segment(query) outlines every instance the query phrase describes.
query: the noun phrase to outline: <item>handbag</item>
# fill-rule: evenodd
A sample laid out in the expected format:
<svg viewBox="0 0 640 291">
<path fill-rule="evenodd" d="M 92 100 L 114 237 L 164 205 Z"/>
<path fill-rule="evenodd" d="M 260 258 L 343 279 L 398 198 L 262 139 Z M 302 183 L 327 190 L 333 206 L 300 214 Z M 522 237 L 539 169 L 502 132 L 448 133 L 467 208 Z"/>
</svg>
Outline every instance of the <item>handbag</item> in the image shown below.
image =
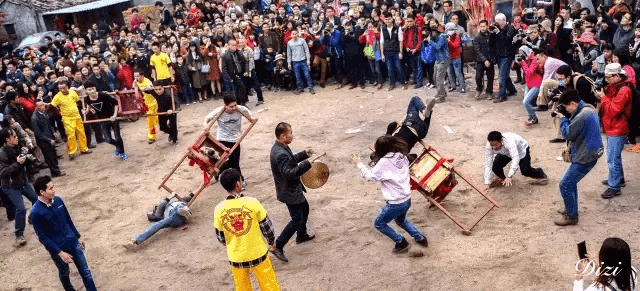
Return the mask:
<svg viewBox="0 0 640 291">
<path fill-rule="evenodd" d="M 373 47 L 372 45 L 367 45 L 364 49 L 364 55 L 369 59 L 374 60 L 375 58 Z"/>
<path fill-rule="evenodd" d="M 571 163 L 572 161 L 572 153 L 571 146 L 570 142 L 567 142 L 565 149 L 564 148 L 561 155 L 564 162 Z"/>
<path fill-rule="evenodd" d="M 200 70 L 200 72 L 206 74 L 210 72 L 211 70 L 210 66 L 207 64 L 203 64 Z"/>
</svg>

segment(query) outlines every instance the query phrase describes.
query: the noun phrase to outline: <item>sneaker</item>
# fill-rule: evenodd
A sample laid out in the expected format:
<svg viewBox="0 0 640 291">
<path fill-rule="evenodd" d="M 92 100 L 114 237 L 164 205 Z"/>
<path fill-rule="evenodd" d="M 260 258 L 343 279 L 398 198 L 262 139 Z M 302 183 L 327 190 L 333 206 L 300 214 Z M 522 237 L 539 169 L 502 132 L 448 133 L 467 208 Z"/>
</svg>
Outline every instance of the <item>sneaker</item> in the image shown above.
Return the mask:
<svg viewBox="0 0 640 291">
<path fill-rule="evenodd" d="M 314 89 L 310 88 L 309 91 L 313 96 L 315 93 Z"/>
<path fill-rule="evenodd" d="M 120 156 L 120 157 L 123 161 L 127 161 L 129 158 L 127 154 L 126 153 L 122 153 Z"/>
<path fill-rule="evenodd" d="M 278 86 L 277 88 L 276 86 L 273 90 L 273 92 L 278 92 L 279 90 Z"/>
<path fill-rule="evenodd" d="M 365 84 L 363 83 L 360 84 L 361 89 L 365 89 Z"/>
<path fill-rule="evenodd" d="M 541 105 L 537 106 L 533 109 L 536 111 L 546 111 L 548 110 L 548 106 L 544 105 Z"/>
<path fill-rule="evenodd" d="M 530 126 L 538 123 L 538 119 L 537 118 L 535 119 L 531 119 L 525 122 L 525 126 Z"/>
<path fill-rule="evenodd" d="M 179 215 L 184 217 L 188 219 L 189 218 L 191 217 L 192 213 L 188 207 L 182 207 L 178 208 L 177 212 Z"/>
<path fill-rule="evenodd" d="M 449 87 L 448 92 L 452 92 L 456 90 L 455 86 L 454 88 L 450 88 Z"/>
<path fill-rule="evenodd" d="M 408 85 L 406 83 L 402 85 L 403 89 L 406 90 L 408 89 Z"/>
<path fill-rule="evenodd" d="M 554 220 L 554 223 L 559 226 L 563 226 L 574 225 L 578 224 L 579 219 L 577 218 L 579 217 L 574 218 L 570 218 L 565 215 L 562 215 L 562 216 Z"/>
<path fill-rule="evenodd" d="M 298 95 L 300 94 L 300 90 L 296 89 L 293 91 L 293 94 Z"/>
<path fill-rule="evenodd" d="M 258 101 L 256 104 L 256 106 L 260 106 L 260 105 L 264 104 L 264 101 Z"/>
<path fill-rule="evenodd" d="M 421 238 L 423 239 L 417 240 L 416 239 L 416 243 L 424 247 L 428 247 L 428 241 L 426 237 Z"/>
<path fill-rule="evenodd" d="M 549 141 L 551 143 L 561 143 L 566 142 L 566 140 L 561 138 L 555 138 Z"/>
<path fill-rule="evenodd" d="M 381 90 L 383 86 L 383 85 L 379 83 L 380 84 L 378 84 L 375 86 L 377 90 Z"/>
<path fill-rule="evenodd" d="M 466 91 L 463 87 L 461 90 L 461 93 L 466 93 Z"/>
<path fill-rule="evenodd" d="M 436 99 L 435 97 L 435 102 L 437 103 L 441 103 L 445 102 L 445 97 L 437 97 Z"/>
<path fill-rule="evenodd" d="M 128 242 L 124 244 L 123 245 L 124 248 L 130 251 L 134 251 L 135 249 L 138 245 L 136 240 L 134 239 L 133 239 Z"/>
<path fill-rule="evenodd" d="M 90 144 L 86 147 L 91 148 L 96 148 L 96 145 L 94 144 Z"/>
<path fill-rule="evenodd" d="M 431 89 L 435 88 L 435 85 L 434 84 L 430 84 L 427 86 Z"/>
<path fill-rule="evenodd" d="M 88 151 L 81 152 L 81 154 L 89 154 L 93 152 L 90 150 L 86 150 Z"/>
<path fill-rule="evenodd" d="M 494 98 L 493 103 L 500 103 L 505 101 L 508 99 L 505 97 L 499 97 L 495 99 Z"/>
<path fill-rule="evenodd" d="M 76 155 L 74 154 L 69 154 L 69 160 L 72 161 L 75 159 Z"/>
<path fill-rule="evenodd" d="M 287 257 L 285 255 L 283 250 L 281 249 L 273 248 L 275 249 L 271 249 L 270 251 L 275 257 L 284 262 L 288 262 L 289 261 Z"/>
<path fill-rule="evenodd" d="M 388 89 L 388 91 L 390 91 L 394 90 L 396 86 L 394 85 L 390 85 Z"/>
<path fill-rule="evenodd" d="M 62 171 L 61 171 L 57 173 L 53 173 L 51 176 L 55 178 L 55 177 L 59 177 L 66 176 L 66 172 Z"/>
<path fill-rule="evenodd" d="M 309 241 L 313 240 L 315 237 L 315 235 L 309 235 L 307 234 L 304 238 L 299 240 L 297 239 L 296 238 L 296 243 L 299 244 Z"/>
<path fill-rule="evenodd" d="M 27 242 L 23 235 L 16 237 L 15 242 L 15 247 L 19 248 L 25 245 L 26 245 Z"/>
<path fill-rule="evenodd" d="M 150 144 L 152 144 L 157 140 L 153 139 L 149 139 L 148 142 Z"/>
<path fill-rule="evenodd" d="M 435 106 L 436 100 L 436 99 L 427 98 L 427 103 L 423 112 L 424 117 L 426 118 L 431 115 L 433 107 Z"/>
<path fill-rule="evenodd" d="M 421 84 L 416 84 L 414 87 L 414 89 L 418 89 L 424 86 Z"/>
<path fill-rule="evenodd" d="M 619 186 L 621 187 L 625 187 L 626 185 L 626 184 L 624 177 L 621 181 Z M 608 180 L 603 180 L 602 183 L 603 185 L 608 186 Z"/>
<path fill-rule="evenodd" d="M 621 195 L 621 191 L 620 190 L 616 190 L 609 188 L 600 196 L 604 199 L 608 199 Z"/>
<path fill-rule="evenodd" d="M 357 86 L 357 84 L 353 84 L 351 85 L 350 85 L 348 89 L 351 90 L 356 88 Z"/>
<path fill-rule="evenodd" d="M 121 154 L 121 152 L 117 149 L 115 149 L 114 154 L 116 156 L 120 156 Z"/>
<path fill-rule="evenodd" d="M 410 246 L 410 245 L 407 240 L 403 237 L 401 242 L 395 244 L 395 246 L 392 252 L 395 253 L 402 253 L 407 252 Z"/>
</svg>

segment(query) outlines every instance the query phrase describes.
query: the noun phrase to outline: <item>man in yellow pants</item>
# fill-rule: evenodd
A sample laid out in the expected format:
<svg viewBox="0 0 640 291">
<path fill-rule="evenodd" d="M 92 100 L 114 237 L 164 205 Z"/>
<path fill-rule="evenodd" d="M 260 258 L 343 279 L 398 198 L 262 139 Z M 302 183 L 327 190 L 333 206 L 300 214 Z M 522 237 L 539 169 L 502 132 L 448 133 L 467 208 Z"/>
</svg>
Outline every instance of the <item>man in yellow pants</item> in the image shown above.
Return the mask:
<svg viewBox="0 0 640 291">
<path fill-rule="evenodd" d="M 252 271 L 257 280 L 262 291 L 279 291 L 280 287 L 268 253 L 268 247 L 262 238 L 263 235 L 271 246 L 275 246 L 275 236 L 273 227 L 265 209 L 257 199 L 250 197 L 244 197 L 242 193 L 242 186 L 240 173 L 233 167 L 222 172 L 219 179 L 220 183 L 228 193 L 226 199 L 217 205 L 214 212 L 214 226 L 219 241 L 226 246 L 228 258 L 230 263 L 236 290 L 245 291 L 253 290 L 250 279 L 250 272 Z"/>
<path fill-rule="evenodd" d="M 142 72 L 136 71 L 134 74 L 134 78 L 135 80 L 134 85 L 143 95 L 144 101 L 148 109 L 147 114 L 157 114 L 158 104 L 156 100 L 149 92 L 153 91 L 153 84 L 150 80 L 143 76 Z M 156 127 L 159 123 L 158 116 L 156 115 L 148 115 L 147 118 L 148 130 L 148 134 L 149 144 L 155 143 L 156 139 Z"/>
<path fill-rule="evenodd" d="M 82 120 L 77 105 L 79 98 L 76 92 L 72 90 L 69 90 L 69 84 L 65 81 L 63 81 L 58 84 L 59 92 L 55 95 L 50 104 L 51 105 L 59 108 L 62 116 L 62 120 L 67 138 L 67 144 L 69 159 L 73 160 L 78 150 L 78 146 L 76 143 L 76 137 L 77 137 L 81 154 L 86 154 L 91 153 L 87 146 L 87 141 Z"/>
</svg>

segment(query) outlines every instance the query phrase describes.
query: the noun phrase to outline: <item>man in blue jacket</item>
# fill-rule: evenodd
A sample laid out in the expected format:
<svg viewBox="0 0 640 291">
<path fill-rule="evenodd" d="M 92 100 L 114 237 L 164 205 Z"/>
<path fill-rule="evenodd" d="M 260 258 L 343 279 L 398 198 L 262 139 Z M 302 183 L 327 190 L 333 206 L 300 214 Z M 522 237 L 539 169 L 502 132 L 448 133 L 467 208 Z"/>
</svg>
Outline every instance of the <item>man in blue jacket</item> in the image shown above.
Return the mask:
<svg viewBox="0 0 640 291">
<path fill-rule="evenodd" d="M 85 245 L 84 241 L 79 240 L 80 235 L 73 222 L 62 199 L 59 197 L 55 196 L 54 185 L 49 175 L 37 178 L 34 184 L 35 191 L 39 194 L 38 199 L 32 207 L 30 216 L 36 234 L 41 242 L 49 253 L 58 269 L 59 277 L 65 291 L 75 290 L 70 280 L 70 272 L 68 264 L 75 263 L 84 283 L 86 290 L 91 291 L 96 290 L 92 275 L 83 252 Z"/>
<path fill-rule="evenodd" d="M 322 41 L 327 47 L 327 51 L 330 57 L 331 61 L 331 68 L 334 75 L 335 80 L 338 84 L 337 90 L 344 87 L 343 80 L 344 71 L 343 60 L 343 51 L 342 47 L 341 38 L 342 34 L 340 30 L 334 28 L 334 24 L 328 21 L 325 27 L 324 34 Z"/>
<path fill-rule="evenodd" d="M 570 144 L 571 163 L 561 180 L 559 187 L 566 208 L 557 211 L 562 216 L 553 221 L 558 226 L 574 225 L 578 223 L 578 200 L 577 183 L 588 174 L 602 155 L 604 151 L 603 144 L 600 135 L 600 126 L 598 114 L 593 106 L 581 100 L 576 91 L 571 90 L 563 93 L 560 97 L 558 102 L 563 105 L 557 107 L 556 114 L 562 114 L 560 125 L 562 135 Z"/>
</svg>

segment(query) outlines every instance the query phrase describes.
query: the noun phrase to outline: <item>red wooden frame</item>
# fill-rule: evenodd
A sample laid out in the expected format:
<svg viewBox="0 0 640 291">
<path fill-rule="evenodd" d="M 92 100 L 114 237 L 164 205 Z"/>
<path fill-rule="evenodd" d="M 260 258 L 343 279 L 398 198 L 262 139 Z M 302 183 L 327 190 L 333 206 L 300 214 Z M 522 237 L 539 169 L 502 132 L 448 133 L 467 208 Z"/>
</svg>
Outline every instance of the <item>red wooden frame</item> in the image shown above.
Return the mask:
<svg viewBox="0 0 640 291">
<path fill-rule="evenodd" d="M 154 114 L 147 114 L 141 111 L 143 107 L 141 103 L 144 102 L 140 92 L 136 89 L 125 89 L 107 93 L 115 97 L 118 103 L 118 112 L 116 120 L 125 120 L 130 118 L 152 116 L 167 115 L 167 112 L 161 112 Z M 177 91 L 177 87 L 173 85 L 169 86 L 164 86 L 165 89 L 169 89 L 171 93 L 172 103 L 172 111 L 176 114 L 175 101 L 175 92 Z M 83 123 L 97 123 L 99 122 L 110 121 L 110 119 L 92 119 L 88 120 L 86 112 L 82 114 Z M 87 108 L 83 99 L 87 96 L 81 98 L 83 108 Z"/>
</svg>

